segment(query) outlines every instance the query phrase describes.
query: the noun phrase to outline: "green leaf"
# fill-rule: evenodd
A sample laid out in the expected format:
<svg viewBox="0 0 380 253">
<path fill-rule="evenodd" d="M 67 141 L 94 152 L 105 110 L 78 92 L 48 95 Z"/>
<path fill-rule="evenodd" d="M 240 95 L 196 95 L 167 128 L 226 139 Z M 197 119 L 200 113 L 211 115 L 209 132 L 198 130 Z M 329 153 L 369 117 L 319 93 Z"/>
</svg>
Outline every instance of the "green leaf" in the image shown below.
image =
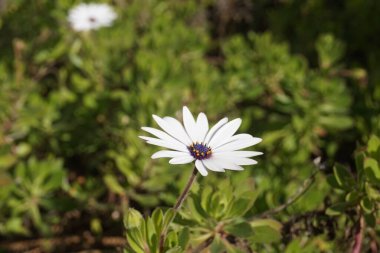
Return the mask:
<svg viewBox="0 0 380 253">
<path fill-rule="evenodd" d="M 327 207 L 326 214 L 330 216 L 335 216 L 340 215 L 345 212 L 346 208 L 350 205 L 348 203 L 342 202 L 340 203 L 338 203 L 334 204 L 328 208 Z"/>
<path fill-rule="evenodd" d="M 241 223 L 234 224 L 230 224 L 225 226 L 224 229 L 227 232 L 237 237 L 247 238 L 253 235 L 253 230 L 251 226 L 248 222 L 239 222 Z"/>
<path fill-rule="evenodd" d="M 160 235 L 163 227 L 163 213 L 161 209 L 159 208 L 158 208 L 154 210 L 152 214 L 152 219 L 155 229 L 157 235 Z"/>
<path fill-rule="evenodd" d="M 12 166 L 16 163 L 17 159 L 14 155 L 8 154 L 6 155 L 4 155 L 0 156 L 0 170 L 7 169 Z"/>
<path fill-rule="evenodd" d="M 177 248 L 178 244 L 178 237 L 176 232 L 174 231 L 170 231 L 167 235 L 165 242 L 166 248 L 169 248 L 170 249 L 174 247 Z"/>
<path fill-rule="evenodd" d="M 342 56 L 345 50 L 345 45 L 340 41 L 335 38 L 334 35 L 330 34 L 323 34 L 317 39 L 316 46 L 319 58 L 320 67 L 324 69 L 328 69 L 332 67 Z"/>
<path fill-rule="evenodd" d="M 366 158 L 364 164 L 366 177 L 367 177 L 369 181 L 377 185 L 379 185 L 380 183 L 380 170 L 378 162 L 375 159 L 371 158 Z"/>
<path fill-rule="evenodd" d="M 210 204 L 211 196 L 215 193 L 214 189 L 210 185 L 206 185 L 203 189 L 202 187 L 201 198 L 201 206 L 205 207 L 207 209 Z"/>
<path fill-rule="evenodd" d="M 213 253 L 219 253 L 224 252 L 225 248 L 222 242 L 222 239 L 218 236 L 216 236 L 213 241 L 211 245 L 210 246 L 210 252 Z"/>
<path fill-rule="evenodd" d="M 169 208 L 171 209 L 168 209 L 165 213 L 163 217 L 163 227 L 168 227 L 171 222 L 172 222 L 175 217 L 177 213 L 173 208 Z"/>
<path fill-rule="evenodd" d="M 156 250 L 158 246 L 158 236 L 156 232 L 156 224 L 154 224 L 152 217 L 148 217 L 145 221 L 145 231 L 144 229 L 145 235 L 145 240 L 151 252 L 156 252 Z"/>
<path fill-rule="evenodd" d="M 124 216 L 124 226 L 128 229 L 132 228 L 139 227 L 143 221 L 144 220 L 141 214 L 136 210 L 130 207 Z"/>
<path fill-rule="evenodd" d="M 358 174 L 358 178 L 360 190 L 362 190 L 364 185 L 365 179 L 364 181 L 365 171 L 364 166 L 365 156 L 364 152 L 360 152 L 355 155 L 355 160 L 356 170 Z"/>
<path fill-rule="evenodd" d="M 204 209 L 203 208 L 200 204 L 200 202 L 198 202 L 194 203 L 198 211 L 199 210 L 201 212 L 204 210 L 203 215 L 204 218 L 206 218 L 210 216 L 217 217 L 218 217 L 222 216 L 224 212 L 223 211 L 224 207 L 222 201 L 223 196 L 222 196 L 218 194 L 212 194 L 210 200 L 210 205 L 207 206 L 207 209 Z"/>
<path fill-rule="evenodd" d="M 140 232 L 138 228 L 134 228 L 130 229 L 127 229 L 126 232 L 126 237 L 128 245 L 128 246 L 134 250 L 129 252 L 141 253 L 145 253 L 144 249 L 142 245 L 144 245 L 144 242 Z"/>
<path fill-rule="evenodd" d="M 134 191 L 129 191 L 128 194 L 141 204 L 142 204 L 143 206 L 152 207 L 157 205 L 159 200 L 158 200 L 156 196 L 144 194 L 135 193 Z"/>
<path fill-rule="evenodd" d="M 347 194 L 345 199 L 347 200 L 345 201 L 352 203 L 354 205 L 359 201 L 360 197 L 359 193 L 357 191 L 354 191 L 350 192 Z"/>
<path fill-rule="evenodd" d="M 282 237 L 281 232 L 282 228 L 282 224 L 275 220 L 271 219 L 261 219 L 250 222 L 250 224 L 253 229 L 253 235 L 248 239 L 252 242 L 259 243 L 268 243 L 280 241 Z"/>
<path fill-rule="evenodd" d="M 30 145 L 27 143 L 19 143 L 21 144 L 17 145 L 16 150 L 17 155 L 21 157 L 24 157 L 30 153 L 32 149 Z"/>
<path fill-rule="evenodd" d="M 332 187 L 336 189 L 342 189 L 342 188 L 337 181 L 334 175 L 328 175 L 326 178 L 328 184 Z"/>
<path fill-rule="evenodd" d="M 376 217 L 374 213 L 366 213 L 368 214 L 364 214 L 364 217 L 366 225 L 368 225 L 370 227 L 375 228 L 376 226 Z"/>
<path fill-rule="evenodd" d="M 258 191 L 254 191 L 256 192 L 246 192 L 241 195 L 238 199 L 231 203 L 230 209 L 227 215 L 227 217 L 238 217 L 242 216 L 248 211 L 251 209 L 256 200 L 258 195 Z"/>
<path fill-rule="evenodd" d="M 123 187 L 120 185 L 115 176 L 111 174 L 108 174 L 104 176 L 104 181 L 105 183 L 112 192 L 122 195 L 125 195 L 125 191 Z"/>
<path fill-rule="evenodd" d="M 12 217 L 6 221 L 4 228 L 5 231 L 9 233 L 15 233 L 20 234 L 26 236 L 30 235 L 30 233 L 27 229 L 23 223 L 23 219 L 22 219 L 19 217 Z"/>
<path fill-rule="evenodd" d="M 133 166 L 129 160 L 126 157 L 119 155 L 115 157 L 115 161 L 118 169 L 123 173 L 127 180 L 130 185 L 137 185 L 140 181 L 141 183 L 141 179 L 140 177 L 133 168 Z"/>
<path fill-rule="evenodd" d="M 90 225 L 91 231 L 95 234 L 100 234 L 103 230 L 102 224 L 100 219 L 98 218 L 93 218 L 95 219 L 91 219 Z"/>
<path fill-rule="evenodd" d="M 339 164 L 335 164 L 334 169 L 333 167 L 335 178 L 338 184 L 343 188 L 347 190 L 353 188 L 353 187 L 355 184 L 354 178 L 352 176 L 349 172 L 344 166 Z"/>
<path fill-rule="evenodd" d="M 374 135 L 372 135 L 369 140 L 368 143 L 367 151 L 370 153 L 374 153 L 375 154 L 379 151 L 380 147 L 380 138 Z"/>
<path fill-rule="evenodd" d="M 352 126 L 353 122 L 351 118 L 343 116 L 330 115 L 328 116 L 322 116 L 318 119 L 320 124 L 325 127 L 334 129 L 341 130 L 346 129 Z"/>
<path fill-rule="evenodd" d="M 188 208 L 190 212 L 192 217 L 193 217 L 199 221 L 202 221 L 203 219 L 207 219 L 209 216 L 206 210 L 204 210 L 200 203 L 202 203 L 201 202 L 198 196 L 194 194 L 191 194 L 191 198 L 186 202 L 187 204 L 187 208 Z"/>
<path fill-rule="evenodd" d="M 183 253 L 184 252 L 181 247 L 177 246 L 175 247 L 170 249 L 165 252 L 167 253 Z"/>
<path fill-rule="evenodd" d="M 184 227 L 179 234 L 178 239 L 179 246 L 183 249 L 186 249 L 188 244 L 190 240 L 190 231 L 188 227 Z"/>
<path fill-rule="evenodd" d="M 372 187 L 371 186 L 369 183 L 366 183 L 365 186 L 365 190 L 369 198 L 375 201 L 380 201 L 380 194 L 379 190 L 376 189 Z"/>
<path fill-rule="evenodd" d="M 371 200 L 367 197 L 364 197 L 360 202 L 360 206 L 361 206 L 365 213 L 371 213 L 373 209 L 373 204 Z"/>
</svg>

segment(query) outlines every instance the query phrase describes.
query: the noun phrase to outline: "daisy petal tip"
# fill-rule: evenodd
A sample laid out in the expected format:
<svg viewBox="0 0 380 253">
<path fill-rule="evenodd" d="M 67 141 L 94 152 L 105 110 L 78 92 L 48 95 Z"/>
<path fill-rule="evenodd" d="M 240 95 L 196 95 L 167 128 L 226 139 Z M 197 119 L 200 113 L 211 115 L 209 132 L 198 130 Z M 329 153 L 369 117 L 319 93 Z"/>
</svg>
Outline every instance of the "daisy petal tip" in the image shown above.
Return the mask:
<svg viewBox="0 0 380 253">
<path fill-rule="evenodd" d="M 199 173 L 203 176 L 204 176 L 204 177 L 208 175 L 208 172 L 206 171 L 198 170 Z"/>
<path fill-rule="evenodd" d="M 231 120 L 239 123 L 236 123 L 240 126 L 242 122 L 242 119 L 241 118 L 237 118 L 235 119 Z"/>
<path fill-rule="evenodd" d="M 201 111 L 198 115 L 198 117 L 202 117 L 207 118 L 206 114 L 202 112 Z"/>
<path fill-rule="evenodd" d="M 153 114 L 152 116 L 154 120 L 158 123 L 161 121 L 163 121 L 163 117 L 162 119 L 160 116 Z"/>
</svg>

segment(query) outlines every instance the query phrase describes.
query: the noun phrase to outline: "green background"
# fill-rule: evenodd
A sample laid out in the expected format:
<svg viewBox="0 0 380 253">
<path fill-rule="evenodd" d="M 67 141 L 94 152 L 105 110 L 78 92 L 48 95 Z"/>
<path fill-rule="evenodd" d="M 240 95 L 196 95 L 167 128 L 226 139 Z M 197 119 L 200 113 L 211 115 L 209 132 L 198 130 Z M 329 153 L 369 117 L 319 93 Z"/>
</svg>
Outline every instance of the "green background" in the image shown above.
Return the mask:
<svg viewBox="0 0 380 253">
<path fill-rule="evenodd" d="M 380 118 L 380 2 L 376 0 L 305 0 L 268 1 L 264 0 L 167 0 L 124 0 L 102 1 L 112 5 L 118 16 L 112 26 L 89 32 L 74 32 L 69 25 L 66 14 L 80 1 L 22 0 L 0 1 L 0 252 L 18 252 L 14 245 L 21 241 L 45 238 L 46 242 L 37 244 L 38 252 L 74 252 L 83 249 L 99 249 L 105 252 L 122 247 L 128 225 L 123 226 L 123 217 L 128 216 L 128 207 L 136 209 L 146 217 L 156 208 L 172 206 L 191 172 L 191 165 L 170 166 L 166 159 L 151 160 L 150 156 L 159 149 L 144 143 L 138 136 L 142 134 L 141 126 L 158 127 L 150 115 L 181 117 L 182 106 L 187 105 L 194 114 L 205 112 L 211 124 L 224 117 L 242 118 L 243 122 L 239 130 L 264 139 L 253 150 L 264 152 L 255 166 L 246 166 L 245 172 L 211 173 L 206 178 L 199 177 L 190 200 L 213 203 L 196 217 L 185 212 L 192 209 L 191 201 L 185 204 L 182 220 L 177 220 L 172 232 L 186 227 L 190 240 L 187 244 L 180 240 L 181 247 L 196 247 L 203 232 L 199 230 L 206 222 L 201 219 L 214 220 L 204 228 L 213 230 L 220 220 L 234 220 L 225 232 L 236 239 L 230 240 L 218 235 L 208 248 L 211 252 L 244 252 L 236 238 L 243 238 L 256 252 L 345 252 L 353 247 L 355 235 L 363 233 L 363 252 L 380 246 L 379 229 L 370 225 L 379 222 L 380 156 L 379 150 Z M 273 224 L 251 223 L 258 217 L 290 200 L 314 171 L 312 185 L 296 201 L 279 212 L 266 216 Z M 225 202 L 243 208 L 232 215 L 219 205 Z M 63 243 L 63 237 L 81 238 L 81 243 Z M 113 243 L 103 243 L 102 238 L 120 240 Z M 364 216 L 366 228 L 357 229 Z M 59 246 L 51 241 L 52 237 L 62 241 Z M 227 192 L 234 192 L 237 196 L 228 196 Z M 23 243 L 25 251 L 31 247 Z"/>
</svg>

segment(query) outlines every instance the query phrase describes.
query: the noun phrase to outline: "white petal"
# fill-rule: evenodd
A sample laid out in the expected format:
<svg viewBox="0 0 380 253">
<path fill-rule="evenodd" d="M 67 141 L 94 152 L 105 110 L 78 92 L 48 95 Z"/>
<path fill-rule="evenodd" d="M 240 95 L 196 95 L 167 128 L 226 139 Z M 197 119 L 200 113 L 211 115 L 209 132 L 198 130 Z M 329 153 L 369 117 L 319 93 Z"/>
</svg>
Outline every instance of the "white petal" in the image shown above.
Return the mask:
<svg viewBox="0 0 380 253">
<path fill-rule="evenodd" d="M 173 158 L 170 160 L 169 161 L 170 164 L 184 164 L 192 162 L 195 159 L 189 154 L 187 155 Z"/>
<path fill-rule="evenodd" d="M 244 169 L 240 166 L 234 163 L 231 159 L 227 159 L 219 157 L 217 157 L 213 156 L 214 161 L 222 166 L 222 168 L 229 170 L 237 170 L 239 171 Z"/>
<path fill-rule="evenodd" d="M 221 119 L 218 123 L 213 126 L 207 134 L 203 142 L 208 144 L 208 143 L 215 133 L 217 131 L 224 125 L 228 122 L 228 118 L 224 118 L 222 119 Z"/>
<path fill-rule="evenodd" d="M 189 136 L 193 143 L 200 140 L 197 140 L 197 133 L 196 124 L 192 114 L 186 106 L 184 106 L 183 109 L 183 120 L 185 129 Z"/>
<path fill-rule="evenodd" d="M 200 160 L 196 160 L 195 165 L 197 169 L 202 176 L 207 176 L 208 174 L 208 173 L 205 167 L 201 161 Z"/>
<path fill-rule="evenodd" d="M 143 130 L 165 141 L 168 141 L 180 145 L 185 143 L 179 141 L 166 133 L 160 130 L 154 128 L 146 127 L 142 127 L 142 131 Z"/>
<path fill-rule="evenodd" d="M 241 120 L 240 118 L 233 120 L 230 122 L 226 124 L 217 131 L 208 144 L 210 147 L 215 148 L 223 144 L 230 139 L 233 134 L 237 131 L 240 126 L 242 121 Z"/>
<path fill-rule="evenodd" d="M 262 139 L 260 138 L 253 137 L 247 134 L 245 134 L 243 135 L 247 137 L 246 138 L 242 138 L 236 139 L 234 141 L 226 143 L 214 149 L 213 148 L 213 152 L 220 152 L 233 151 L 246 148 L 256 144 L 262 141 Z M 240 135 L 241 136 L 244 134 Z"/>
<path fill-rule="evenodd" d="M 173 137 L 184 144 L 187 145 L 186 140 L 181 139 L 182 134 L 181 133 L 177 128 L 176 126 L 168 123 L 169 122 L 161 118 L 156 115 L 153 115 L 154 120 L 155 120 L 160 127 L 166 132 Z"/>
<path fill-rule="evenodd" d="M 263 154 L 262 152 L 252 151 L 236 151 L 220 152 L 221 151 L 217 152 L 216 151 L 212 153 L 215 155 L 221 155 L 223 157 L 233 156 L 238 157 L 253 157 L 258 156 Z"/>
<path fill-rule="evenodd" d="M 236 160 L 234 159 L 235 164 L 240 165 L 254 165 L 258 163 L 257 161 L 249 158 L 239 157 L 240 158 L 236 158 Z"/>
<path fill-rule="evenodd" d="M 223 172 L 226 170 L 224 170 L 222 165 L 217 163 L 218 162 L 214 160 L 216 159 L 209 158 L 209 159 L 202 160 L 203 163 L 209 170 L 219 172 Z"/>
<path fill-rule="evenodd" d="M 238 134 L 225 139 L 223 142 L 218 145 L 215 145 L 211 147 L 215 150 L 219 147 L 239 140 L 245 140 L 252 139 L 253 137 L 252 135 L 244 133 L 245 134 Z"/>
<path fill-rule="evenodd" d="M 197 118 L 196 127 L 197 125 L 197 141 L 199 142 L 203 142 L 208 131 L 209 125 L 208 126 L 208 121 L 206 116 L 204 113 L 200 113 Z"/>
<path fill-rule="evenodd" d="M 148 141 L 155 140 L 161 140 L 156 138 L 144 136 L 139 136 L 139 138 L 140 138 L 148 142 Z"/>
<path fill-rule="evenodd" d="M 171 158 L 184 156 L 188 154 L 189 153 L 177 151 L 163 150 L 162 150 L 155 153 L 151 156 L 152 159 L 163 158 Z"/>
<path fill-rule="evenodd" d="M 186 131 L 183 126 L 177 119 L 170 117 L 164 117 L 164 120 L 168 122 L 174 129 L 176 132 L 178 136 L 181 141 L 182 142 L 188 146 L 192 144 L 192 140 L 189 137 Z"/>
<path fill-rule="evenodd" d="M 232 164 L 226 167 L 225 169 L 230 170 L 239 171 L 243 171 L 244 169 L 244 168 L 238 165 L 232 163 Z"/>
<path fill-rule="evenodd" d="M 233 156 L 226 156 L 222 154 L 224 153 L 216 153 L 212 155 L 217 159 L 226 160 L 231 162 L 237 165 L 252 165 L 257 164 L 257 161 L 254 160 L 249 158 L 243 157 L 238 157 L 231 155 Z M 230 152 L 233 153 L 235 152 Z"/>
<path fill-rule="evenodd" d="M 175 150 L 186 152 L 188 152 L 188 151 L 187 147 L 183 144 L 173 143 L 175 142 L 165 141 L 160 139 L 149 137 L 143 136 L 139 136 L 140 138 L 145 140 L 150 144 L 159 146 Z"/>
<path fill-rule="evenodd" d="M 110 6 L 106 4 L 85 4 L 83 3 L 71 9 L 68 16 L 68 20 L 74 30 L 81 31 L 85 31 L 99 28 L 103 26 L 110 26 L 114 20 L 117 16 L 116 14 Z"/>
</svg>

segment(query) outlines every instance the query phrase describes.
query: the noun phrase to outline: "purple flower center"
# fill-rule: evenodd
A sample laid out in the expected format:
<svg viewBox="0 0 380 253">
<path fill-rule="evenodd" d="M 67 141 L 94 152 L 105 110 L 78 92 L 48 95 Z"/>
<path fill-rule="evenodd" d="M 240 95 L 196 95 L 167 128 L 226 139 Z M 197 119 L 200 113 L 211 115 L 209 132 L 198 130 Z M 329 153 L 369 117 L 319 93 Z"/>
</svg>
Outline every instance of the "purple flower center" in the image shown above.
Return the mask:
<svg viewBox="0 0 380 253">
<path fill-rule="evenodd" d="M 210 157 L 212 153 L 210 146 L 209 148 L 206 144 L 197 142 L 195 143 L 194 143 L 187 147 L 190 153 L 195 159 L 200 160 L 206 159 Z"/>
</svg>

